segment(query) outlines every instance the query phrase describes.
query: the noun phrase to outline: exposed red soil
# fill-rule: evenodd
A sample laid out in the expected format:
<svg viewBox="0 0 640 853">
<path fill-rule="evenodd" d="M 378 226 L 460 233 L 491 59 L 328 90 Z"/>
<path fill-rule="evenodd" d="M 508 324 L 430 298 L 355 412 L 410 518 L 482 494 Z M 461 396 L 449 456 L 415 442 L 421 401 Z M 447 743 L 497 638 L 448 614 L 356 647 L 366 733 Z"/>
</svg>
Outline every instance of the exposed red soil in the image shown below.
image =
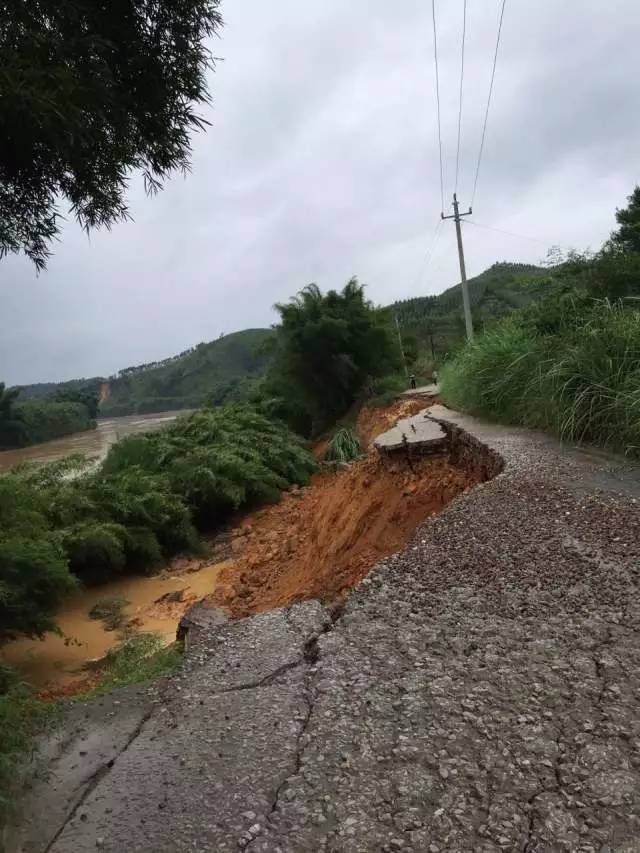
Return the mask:
<svg viewBox="0 0 640 853">
<path fill-rule="evenodd" d="M 373 454 L 349 467 L 318 473 L 308 488 L 291 491 L 284 495 L 280 503 L 257 512 L 237 531 L 232 546 L 237 555 L 235 563 L 223 570 L 210 600 L 213 605 L 226 607 L 237 618 L 309 598 L 318 598 L 326 602 L 335 602 L 362 579 L 376 562 L 401 548 L 421 521 L 442 509 L 452 498 L 476 482 L 474 476 L 453 466 L 444 458 L 415 461 L 411 472 L 403 460 L 392 465 Z"/>
</svg>

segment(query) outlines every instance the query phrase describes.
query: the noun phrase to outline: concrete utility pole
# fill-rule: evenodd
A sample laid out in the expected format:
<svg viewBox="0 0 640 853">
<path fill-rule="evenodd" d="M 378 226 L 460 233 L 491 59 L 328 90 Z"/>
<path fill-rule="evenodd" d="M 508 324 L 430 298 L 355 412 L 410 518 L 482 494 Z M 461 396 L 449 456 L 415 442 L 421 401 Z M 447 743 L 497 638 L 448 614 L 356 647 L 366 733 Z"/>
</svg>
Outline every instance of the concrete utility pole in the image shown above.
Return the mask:
<svg viewBox="0 0 640 853">
<path fill-rule="evenodd" d="M 459 259 L 464 312 L 467 337 L 469 341 L 473 340 L 473 327 L 469 296 L 467 283 L 465 263 L 460 222 L 462 216 L 472 215 L 472 211 L 471 206 L 466 213 L 460 214 L 459 209 L 459 204 L 455 192 L 453 198 L 454 215 L 446 216 L 441 212 L 442 219 L 454 219 L 456 228 L 457 243 Z"/>
</svg>

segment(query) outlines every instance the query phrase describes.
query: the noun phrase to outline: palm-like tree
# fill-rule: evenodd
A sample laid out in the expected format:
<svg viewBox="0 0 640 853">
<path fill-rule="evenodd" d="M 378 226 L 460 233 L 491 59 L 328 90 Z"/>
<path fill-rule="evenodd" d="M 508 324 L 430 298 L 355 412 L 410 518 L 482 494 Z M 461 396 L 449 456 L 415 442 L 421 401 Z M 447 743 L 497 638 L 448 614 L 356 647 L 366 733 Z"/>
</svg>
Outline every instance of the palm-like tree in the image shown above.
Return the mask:
<svg viewBox="0 0 640 853">
<path fill-rule="evenodd" d="M 20 439 L 24 429 L 23 423 L 16 415 L 14 409 L 15 402 L 20 392 L 20 388 L 7 388 L 4 383 L 0 382 L 0 446 L 15 446 L 20 443 Z"/>
</svg>

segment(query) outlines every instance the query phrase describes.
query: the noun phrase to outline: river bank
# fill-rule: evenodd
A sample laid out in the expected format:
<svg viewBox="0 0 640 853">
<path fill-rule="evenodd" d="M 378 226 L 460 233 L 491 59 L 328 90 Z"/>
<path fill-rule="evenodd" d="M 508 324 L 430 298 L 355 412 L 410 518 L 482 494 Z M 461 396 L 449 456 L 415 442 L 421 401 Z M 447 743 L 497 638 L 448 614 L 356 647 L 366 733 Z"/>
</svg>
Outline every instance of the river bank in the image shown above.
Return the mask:
<svg viewBox="0 0 640 853">
<path fill-rule="evenodd" d="M 61 634 L 49 632 L 41 639 L 22 638 L 3 644 L 1 655 L 2 660 L 15 668 L 40 697 L 50 699 L 82 692 L 99 671 L 101 659 L 122 641 L 121 630 L 109 630 L 104 621 L 90 617 L 91 610 L 100 602 L 113 600 L 122 602 L 122 629 L 127 632 L 155 632 L 166 646 L 174 642 L 179 621 L 187 609 L 214 589 L 220 572 L 227 564 L 213 560 L 182 559 L 176 560 L 156 576 L 128 576 L 100 586 L 83 589 L 70 598 L 56 617 Z"/>
<path fill-rule="evenodd" d="M 169 411 L 155 414 L 99 419 L 95 429 L 82 431 L 45 443 L 0 452 L 0 473 L 9 471 L 21 462 L 53 462 L 73 454 L 84 454 L 92 458 L 98 463 L 105 458 L 110 447 L 118 440 L 128 435 L 159 429 L 182 415 L 190 414 L 188 410 L 183 411 Z"/>
<path fill-rule="evenodd" d="M 304 598 L 338 599 L 351 589 L 376 561 L 402 546 L 418 524 L 476 481 L 441 459 L 418 462 L 412 468 L 384 464 L 371 449 L 372 439 L 404 416 L 426 407 L 424 398 L 397 401 L 386 407 L 361 410 L 357 427 L 363 446 L 370 448 L 369 455 L 347 467 L 329 467 L 314 475 L 308 488 L 293 487 L 276 503 L 237 514 L 226 530 L 204 544 L 210 555 L 205 558 L 174 557 L 156 576 L 130 575 L 80 590 L 66 601 L 55 617 L 62 634 L 48 632 L 42 640 L 20 638 L 2 646 L 2 659 L 17 669 L 42 697 L 51 698 L 85 692 L 87 679 L 95 680 L 101 658 L 121 641 L 121 632 L 106 630 L 103 622 L 89 617 L 91 609 L 103 599 L 121 599 L 124 603 L 122 626 L 125 631 L 156 631 L 166 645 L 174 641 L 180 618 L 196 600 L 207 598 L 238 616 L 280 606 Z"/>
</svg>

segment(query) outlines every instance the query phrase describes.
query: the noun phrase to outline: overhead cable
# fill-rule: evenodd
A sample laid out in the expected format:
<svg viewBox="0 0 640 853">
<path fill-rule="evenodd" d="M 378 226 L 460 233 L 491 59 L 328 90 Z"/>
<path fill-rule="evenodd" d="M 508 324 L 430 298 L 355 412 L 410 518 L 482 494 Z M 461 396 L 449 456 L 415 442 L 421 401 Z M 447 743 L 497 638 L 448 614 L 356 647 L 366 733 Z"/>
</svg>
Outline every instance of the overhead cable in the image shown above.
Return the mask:
<svg viewBox="0 0 640 853">
<path fill-rule="evenodd" d="M 484 119 L 480 146 L 474 181 L 471 203 L 471 207 L 473 207 L 475 200 L 480 169 L 484 148 L 489 113 L 494 85 L 498 54 L 505 10 L 506 0 L 502 0 L 502 3 L 493 62 L 490 84 L 487 102 Z"/>
<path fill-rule="evenodd" d="M 459 112 L 458 119 L 457 144 L 455 182 L 455 187 L 454 191 L 457 195 L 458 186 L 459 168 L 460 157 L 461 137 L 462 114 L 463 104 L 464 61 L 465 57 L 466 26 L 467 8 L 467 0 L 463 1 L 463 25 L 462 34 L 461 57 L 460 85 L 459 90 Z"/>
<path fill-rule="evenodd" d="M 439 81 L 438 53 L 437 48 L 437 34 L 436 21 L 435 0 L 432 0 L 433 39 L 434 53 L 435 77 L 436 90 L 437 112 L 438 139 L 439 151 L 440 184 L 441 196 L 441 211 L 444 211 L 444 188 L 443 165 L 442 143 L 441 120 L 440 90 Z"/>
</svg>

